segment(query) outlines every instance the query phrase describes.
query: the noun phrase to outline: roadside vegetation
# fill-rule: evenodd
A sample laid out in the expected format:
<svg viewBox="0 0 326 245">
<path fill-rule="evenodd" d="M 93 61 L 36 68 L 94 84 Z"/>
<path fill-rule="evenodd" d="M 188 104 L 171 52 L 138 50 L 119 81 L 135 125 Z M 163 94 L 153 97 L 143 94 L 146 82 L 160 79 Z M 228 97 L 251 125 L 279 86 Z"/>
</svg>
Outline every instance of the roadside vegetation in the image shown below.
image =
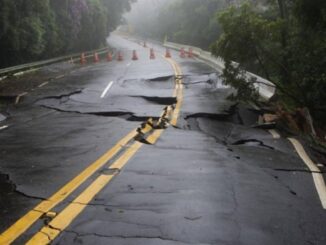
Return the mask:
<svg viewBox="0 0 326 245">
<path fill-rule="evenodd" d="M 105 44 L 105 40 L 110 31 L 114 30 L 121 21 L 122 14 L 126 11 L 130 9 L 130 4 L 135 0 L 33 0 L 29 1 L 23 0 L 1 0 L 0 3 L 0 67 L 5 67 L 27 62 L 63 55 L 69 53 L 95 49 Z"/>
<path fill-rule="evenodd" d="M 216 0 L 176 0 L 164 5 L 159 13 L 153 20 L 141 25 L 134 24 L 135 31 L 145 36 L 160 39 L 167 37 L 169 41 L 197 46 L 207 50 L 211 50 L 214 55 L 222 57 L 226 65 L 222 77 L 226 83 L 231 85 L 238 89 L 237 100 L 254 100 L 258 97 L 253 85 L 244 75 L 244 71 L 249 71 L 257 74 L 273 82 L 277 87 L 277 93 L 273 99 L 277 111 L 281 117 L 285 117 L 287 121 L 295 131 L 303 131 L 314 136 L 318 135 L 324 140 L 325 135 L 326 109 L 326 0 L 320 0 Z M 314 132 L 313 126 L 315 126 L 317 132 Z"/>
<path fill-rule="evenodd" d="M 232 6 L 218 14 L 218 21 L 223 30 L 222 34 L 212 46 L 212 51 L 215 55 L 223 57 L 226 63 L 226 67 L 223 74 L 225 81 L 237 88 L 247 91 L 246 96 L 250 99 L 255 94 L 250 82 L 242 75 L 244 70 L 248 70 L 264 77 L 273 82 L 277 88 L 276 100 L 279 112 L 286 115 L 288 111 L 292 113 L 292 119 L 287 114 L 287 120 L 296 131 L 302 130 L 325 137 L 326 111 L 326 0 L 298 0 L 294 1 L 288 0 L 274 0 L 260 6 L 256 4 L 245 3 L 239 7 Z M 314 132 L 312 125 L 316 126 L 317 132 Z M 233 61 L 240 64 L 235 66 Z M 310 129 L 306 129 L 308 123 Z"/>
</svg>

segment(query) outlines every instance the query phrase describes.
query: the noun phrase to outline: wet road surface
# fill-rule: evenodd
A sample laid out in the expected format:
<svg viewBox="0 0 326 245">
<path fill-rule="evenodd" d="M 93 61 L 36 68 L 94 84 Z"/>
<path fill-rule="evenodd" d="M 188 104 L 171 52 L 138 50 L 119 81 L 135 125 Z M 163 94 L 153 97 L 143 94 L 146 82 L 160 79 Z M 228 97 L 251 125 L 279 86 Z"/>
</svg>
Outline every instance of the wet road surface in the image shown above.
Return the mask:
<svg viewBox="0 0 326 245">
<path fill-rule="evenodd" d="M 1 207 L 0 244 L 119 244 L 318 244 L 326 244 L 326 212 L 322 205 L 323 193 L 318 193 L 311 172 L 288 139 L 276 136 L 265 130 L 255 127 L 260 112 L 245 105 L 236 105 L 226 99 L 232 90 L 221 83 L 218 72 L 196 59 L 181 59 L 176 52 L 172 52 L 172 59 L 163 58 L 165 49 L 157 44 L 147 44 L 155 49 L 155 59 L 149 60 L 149 49 L 141 46 L 137 40 L 112 34 L 109 44 L 123 53 L 124 61 L 89 65 L 34 90 L 24 97 L 24 102 L 10 110 L 10 116 L 4 123 L 10 127 L 0 130 L 0 203 Z M 131 50 L 137 50 L 139 61 L 131 61 Z"/>
</svg>

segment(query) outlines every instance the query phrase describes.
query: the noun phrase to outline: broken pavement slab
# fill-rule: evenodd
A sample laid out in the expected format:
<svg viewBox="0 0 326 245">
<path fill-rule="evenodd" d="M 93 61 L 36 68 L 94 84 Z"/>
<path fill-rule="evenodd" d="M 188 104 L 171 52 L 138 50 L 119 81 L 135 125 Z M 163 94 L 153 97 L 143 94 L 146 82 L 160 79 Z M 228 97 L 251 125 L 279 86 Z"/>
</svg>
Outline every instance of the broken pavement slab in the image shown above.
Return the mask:
<svg viewBox="0 0 326 245">
<path fill-rule="evenodd" d="M 128 66 L 128 61 L 117 64 L 113 62 L 74 74 L 41 89 L 30 93 L 22 105 L 14 108 L 18 117 L 13 118 L 15 129 L 0 134 L 1 171 L 9 175 L 11 180 L 18 188 L 10 200 L 18 205 L 25 205 L 23 200 L 36 201 L 35 197 L 47 198 L 120 140 L 121 136 L 138 127 L 139 141 L 145 139 L 151 130 L 160 132 L 160 126 L 167 129 L 154 144 L 144 144 L 114 180 L 89 203 L 82 202 L 86 209 L 62 234 L 54 244 L 190 244 L 242 244 L 247 245 L 276 244 L 297 245 L 308 240 L 315 244 L 325 244 L 324 227 L 326 218 L 312 184 L 311 175 L 300 162 L 289 142 L 283 138 L 276 140 L 266 131 L 252 127 L 262 112 L 233 107 L 230 111 L 232 104 L 225 100 L 226 89 L 210 76 L 194 73 L 206 71 L 195 62 L 184 62 L 182 69 L 188 74 L 184 78 L 184 105 L 180 111 L 180 123 L 176 126 L 166 125 L 164 120 L 159 123 L 153 112 L 165 110 L 161 117 L 167 116 L 175 101 L 172 95 L 174 79 L 170 76 L 165 79 L 162 75 L 171 73 L 171 67 L 158 58 L 147 65 L 135 62 Z M 21 206 L 14 209 L 0 209 L 0 214 L 7 224 L 0 224 L 0 228 L 7 227 L 14 218 L 20 216 Z M 84 186 L 48 215 L 48 221 L 55 217 L 83 191 Z M 16 244 L 24 244 L 40 227 L 33 227 Z M 114 81 L 115 85 L 103 100 L 99 97 L 110 81 Z M 103 169 L 99 175 L 113 175 L 117 169 Z M 128 41 L 118 39 L 115 43 L 127 47 L 133 46 Z M 148 58 L 148 50 L 139 51 L 139 56 Z M 90 179 L 86 186 L 95 179 L 97 175 Z M 2 211 L 9 210 L 7 214 L 2 215 Z M 143 122 L 141 129 L 139 121 Z"/>
</svg>

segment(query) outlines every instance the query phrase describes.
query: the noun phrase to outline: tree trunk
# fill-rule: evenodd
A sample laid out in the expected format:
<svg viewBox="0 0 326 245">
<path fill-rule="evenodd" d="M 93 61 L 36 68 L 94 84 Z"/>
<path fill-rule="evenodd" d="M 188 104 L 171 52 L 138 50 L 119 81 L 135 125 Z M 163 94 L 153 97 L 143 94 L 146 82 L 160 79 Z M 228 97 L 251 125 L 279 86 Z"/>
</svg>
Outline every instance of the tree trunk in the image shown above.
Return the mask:
<svg viewBox="0 0 326 245">
<path fill-rule="evenodd" d="M 289 69 L 288 55 L 287 51 L 288 45 L 287 37 L 288 38 L 287 32 L 288 30 L 287 26 L 288 16 L 286 7 L 285 2 L 287 0 L 277 0 L 278 2 L 279 9 L 280 13 L 280 17 L 285 23 L 282 28 L 281 31 L 281 42 L 282 48 L 284 52 L 282 55 L 282 66 L 280 66 L 280 72 L 283 83 L 290 83 L 291 81 Z"/>
</svg>

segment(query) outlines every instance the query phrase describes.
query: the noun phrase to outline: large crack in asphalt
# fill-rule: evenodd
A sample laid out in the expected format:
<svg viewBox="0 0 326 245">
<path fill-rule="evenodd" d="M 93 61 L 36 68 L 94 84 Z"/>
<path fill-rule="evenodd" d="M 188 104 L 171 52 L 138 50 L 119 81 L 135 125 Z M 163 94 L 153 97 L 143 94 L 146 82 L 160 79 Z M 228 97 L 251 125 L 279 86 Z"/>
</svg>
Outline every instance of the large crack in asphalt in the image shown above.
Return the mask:
<svg viewBox="0 0 326 245">
<path fill-rule="evenodd" d="M 183 118 L 188 122 L 188 128 L 195 130 L 200 131 L 214 138 L 218 143 L 222 143 L 227 146 L 234 145 L 241 146 L 262 147 L 266 148 L 270 150 L 275 150 L 275 148 L 266 144 L 261 140 L 253 138 L 249 139 L 239 139 L 235 141 L 230 141 L 232 133 L 237 126 L 238 125 L 244 127 L 252 128 L 256 128 L 256 125 L 247 125 L 239 112 L 239 104 L 233 104 L 229 109 L 224 111 L 220 113 L 196 113 L 187 115 Z M 201 119 L 207 119 L 214 122 L 218 128 L 218 122 L 229 123 L 230 130 L 227 133 L 223 138 L 223 139 L 214 134 L 202 129 L 198 120 Z M 258 114 L 257 116 L 257 122 L 258 120 Z"/>
<path fill-rule="evenodd" d="M 273 151 L 277 150 L 272 146 L 268 145 L 262 140 L 257 139 L 253 138 L 246 139 L 230 140 L 235 129 L 238 125 L 251 128 L 255 128 L 258 130 L 256 125 L 245 125 L 245 121 L 238 112 L 237 107 L 239 105 L 236 105 L 232 108 L 231 106 L 230 110 L 224 113 L 217 114 L 201 113 L 197 113 L 185 116 L 185 120 L 191 124 L 191 129 L 199 131 L 215 139 L 215 141 L 222 144 L 226 146 L 231 153 L 235 151 L 229 147 L 232 146 L 238 146 L 261 147 L 269 150 Z M 217 128 L 219 122 L 224 123 L 229 123 L 229 130 L 224 139 L 207 130 L 202 129 L 198 119 L 206 119 L 216 121 Z M 325 174 L 326 171 L 310 171 L 309 169 L 283 168 L 278 168 L 268 167 L 267 169 L 277 172 L 282 172 L 291 174 L 294 173 L 299 173 L 311 175 L 312 174 Z M 290 185 L 283 182 L 279 180 L 278 176 L 272 174 L 273 178 L 279 181 L 280 184 L 286 188 L 289 192 L 289 194 L 300 198 L 299 194 L 290 187 Z M 235 158 L 240 159 L 240 158 L 237 154 Z M 265 167 L 260 167 L 263 169 Z M 269 173 L 269 171 L 266 172 Z"/>
<path fill-rule="evenodd" d="M 136 116 L 133 112 L 123 111 L 109 111 L 89 112 L 85 112 L 74 110 L 68 110 L 62 109 L 52 106 L 44 105 L 40 105 L 40 107 L 52 110 L 63 113 L 70 113 L 84 115 L 98 116 L 105 117 L 118 117 L 124 119 L 128 121 L 143 122 L 151 118 L 156 119 L 156 120 L 160 117 L 149 116 L 139 117 L 141 116 Z"/>
<path fill-rule="evenodd" d="M 84 91 L 81 89 L 80 89 L 64 94 L 56 95 L 43 97 L 35 101 L 38 102 L 43 100 L 54 99 L 60 100 L 64 98 L 69 98 L 74 95 L 79 94 L 80 94 Z"/>
<path fill-rule="evenodd" d="M 31 199 L 42 201 L 47 200 L 46 198 L 38 196 L 30 195 L 18 190 L 17 187 L 17 185 L 11 181 L 10 177 L 8 174 L 4 174 L 0 172 L 0 196 L 5 195 L 7 195 L 13 193 L 26 198 Z"/>
<path fill-rule="evenodd" d="M 80 238 L 83 237 L 93 236 L 102 238 L 119 239 L 149 239 L 154 240 L 152 239 L 158 240 L 174 242 L 184 244 L 191 244 L 193 243 L 185 242 L 179 240 L 163 236 L 163 235 L 158 236 L 154 235 L 153 236 L 135 235 L 128 236 L 126 235 L 107 235 L 101 234 L 94 232 L 90 233 L 78 232 L 71 230 L 61 230 L 57 228 L 50 226 L 48 227 L 51 229 L 53 229 L 61 232 L 66 233 L 74 234 L 75 236 Z M 158 229 L 157 227 L 153 226 L 154 229 Z"/>
<path fill-rule="evenodd" d="M 155 82 L 165 82 L 171 80 L 171 78 L 175 77 L 170 75 L 168 76 L 163 76 L 149 79 L 146 81 Z"/>
<path fill-rule="evenodd" d="M 123 221 L 118 221 L 110 220 L 110 222 L 117 223 L 124 223 L 133 225 L 138 226 L 145 227 L 149 229 L 153 228 L 159 231 L 160 235 L 144 236 L 146 235 L 133 235 L 129 236 L 125 235 L 108 235 L 100 234 L 96 232 L 92 232 L 88 233 L 84 232 L 79 232 L 72 230 L 66 229 L 62 229 L 54 226 L 50 224 L 51 220 L 47 220 L 44 224 L 49 228 L 53 230 L 57 231 L 60 233 L 68 233 L 73 234 L 77 237 L 83 237 L 92 236 L 104 238 L 123 239 L 155 239 L 165 241 L 169 241 L 181 243 L 186 244 L 190 244 L 179 240 L 167 237 L 164 236 L 160 226 L 149 225 L 145 224 L 131 222 Z M 47 237 L 49 242 L 53 241 L 50 235 L 42 231 L 39 231 Z M 80 205 L 83 205 L 88 206 L 88 204 L 84 204 L 80 203 Z"/>
<path fill-rule="evenodd" d="M 145 96 L 131 96 L 129 97 L 137 98 L 141 98 L 153 103 L 161 105 L 172 105 L 177 103 L 177 98 L 175 97 L 161 97 L 153 96 L 155 97 Z"/>
<path fill-rule="evenodd" d="M 222 121 L 226 121 L 230 118 L 230 114 L 228 113 L 217 114 L 211 113 L 195 113 L 186 116 L 185 119 L 186 120 L 193 118 L 203 118 L 217 120 Z"/>
<path fill-rule="evenodd" d="M 326 171 L 312 171 L 308 169 L 292 169 L 280 168 L 277 168 L 273 169 L 274 171 L 285 172 L 294 172 L 292 173 L 298 172 L 305 173 L 314 174 L 314 173 L 318 174 L 322 174 L 326 173 Z"/>
<path fill-rule="evenodd" d="M 83 115 L 99 116 L 106 117 L 117 117 L 122 118 L 129 121 L 136 121 L 143 122 L 137 131 L 138 135 L 134 139 L 134 140 L 147 144 L 151 145 L 151 143 L 146 140 L 146 136 L 142 132 L 142 128 L 146 126 L 146 124 L 150 126 L 153 130 L 166 128 L 167 124 L 167 120 L 165 117 L 168 110 L 168 106 L 165 107 L 164 109 L 162 118 L 150 116 L 142 117 L 136 116 L 133 112 L 125 111 L 110 111 L 88 112 L 61 109 L 57 107 L 45 105 L 39 105 L 39 106 L 50 110 L 57 111 L 63 113 L 71 113 Z M 1 174 L 0 172 L 0 193 L 6 194 L 13 193 L 26 198 L 42 201 L 48 200 L 47 198 L 36 196 L 30 195 L 18 190 L 16 185 L 11 181 L 9 175 Z M 141 97 L 150 101 L 165 105 L 172 105 L 177 102 L 176 98 L 172 97 L 149 97 L 141 96 Z M 49 99 L 56 99 L 61 100 L 64 98 L 68 98 L 73 95 L 82 93 L 82 90 L 77 90 L 69 93 L 54 96 L 50 96 L 39 99 L 38 101 Z"/>
<path fill-rule="evenodd" d="M 263 141 L 255 139 L 247 139 L 243 140 L 239 140 L 233 143 L 230 144 L 233 145 L 242 145 L 255 146 L 259 146 L 264 147 L 271 150 L 275 150 L 275 148 L 271 146 L 266 145 Z"/>
</svg>

